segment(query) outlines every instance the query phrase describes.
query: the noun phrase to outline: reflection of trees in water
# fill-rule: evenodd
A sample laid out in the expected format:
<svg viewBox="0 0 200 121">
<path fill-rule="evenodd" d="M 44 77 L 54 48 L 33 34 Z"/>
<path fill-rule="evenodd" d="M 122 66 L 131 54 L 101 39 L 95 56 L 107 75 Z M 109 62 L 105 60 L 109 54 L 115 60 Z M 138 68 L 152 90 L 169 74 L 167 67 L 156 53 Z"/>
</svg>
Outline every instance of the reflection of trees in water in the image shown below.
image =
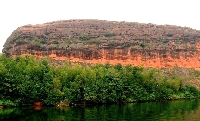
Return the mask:
<svg viewBox="0 0 200 121">
<path fill-rule="evenodd" d="M 98 121 L 117 120 L 121 121 L 122 120 L 130 120 L 135 121 L 142 120 L 146 120 L 146 119 L 154 121 L 162 118 L 164 120 L 185 120 L 195 116 L 196 113 L 200 112 L 199 105 L 199 100 L 182 100 L 180 101 L 162 102 L 158 102 L 136 103 L 129 104 L 107 105 L 94 106 L 84 107 L 64 107 L 66 108 L 45 107 L 41 110 L 38 111 L 31 108 L 20 108 L 4 109 L 0 110 L 0 120 L 10 120 L 15 121 L 13 120 L 26 121 L 48 121 L 46 120 L 55 121 L 74 121 L 78 120 L 91 121 Z M 194 117 L 197 118 L 199 117 Z"/>
</svg>

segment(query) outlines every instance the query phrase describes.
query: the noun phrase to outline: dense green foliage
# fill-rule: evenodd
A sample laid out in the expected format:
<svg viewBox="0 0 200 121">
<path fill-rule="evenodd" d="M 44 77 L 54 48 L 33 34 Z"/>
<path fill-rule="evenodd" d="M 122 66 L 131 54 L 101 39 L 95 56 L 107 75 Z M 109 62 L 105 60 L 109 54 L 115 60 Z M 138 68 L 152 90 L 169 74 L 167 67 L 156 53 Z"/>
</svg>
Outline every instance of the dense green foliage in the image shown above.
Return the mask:
<svg viewBox="0 0 200 121">
<path fill-rule="evenodd" d="M 177 77 L 169 78 L 163 76 L 160 70 L 154 69 L 146 69 L 142 67 L 136 67 L 128 65 L 127 66 L 123 66 L 119 64 L 112 66 L 108 64 L 104 65 L 92 65 L 92 66 L 76 64 L 70 65 L 72 64 L 66 63 L 65 65 L 54 67 L 48 64 L 48 59 L 43 59 L 37 60 L 32 57 L 25 57 L 9 58 L 1 55 L 0 60 L 0 105 L 6 104 L 11 105 L 27 105 L 32 104 L 36 101 L 41 101 L 45 104 L 52 105 L 63 102 L 78 103 L 106 103 L 129 102 L 137 101 L 158 100 L 176 99 L 185 98 L 195 98 L 199 97 L 199 91 L 194 87 L 190 85 L 183 86 L 182 79 Z"/>
</svg>

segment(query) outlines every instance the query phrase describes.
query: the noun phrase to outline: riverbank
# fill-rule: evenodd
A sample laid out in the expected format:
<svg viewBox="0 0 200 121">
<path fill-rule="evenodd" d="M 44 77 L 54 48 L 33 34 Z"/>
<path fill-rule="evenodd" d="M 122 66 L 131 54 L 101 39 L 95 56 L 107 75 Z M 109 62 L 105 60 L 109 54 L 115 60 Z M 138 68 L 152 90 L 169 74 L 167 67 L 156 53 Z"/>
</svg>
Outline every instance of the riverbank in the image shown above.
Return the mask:
<svg viewBox="0 0 200 121">
<path fill-rule="evenodd" d="M 0 56 L 0 77 L 1 81 L 0 86 L 0 105 L 21 106 L 32 105 L 36 102 L 40 102 L 44 105 L 64 105 L 66 106 L 70 104 L 104 104 L 126 102 L 136 102 L 158 100 L 172 100 L 188 98 L 200 98 L 200 93 L 194 85 L 189 84 L 187 80 L 191 80 L 192 77 L 196 79 L 200 78 L 200 72 L 196 70 L 191 70 L 191 72 L 184 71 L 185 73 L 180 74 L 181 68 L 176 67 L 173 69 L 163 70 L 152 68 L 147 69 L 141 66 L 130 66 L 132 65 L 123 66 L 119 64 L 112 66 L 108 64 L 104 65 L 96 64 L 97 65 L 77 64 L 71 64 L 67 62 L 61 66 L 53 66 L 48 63 L 48 59 L 36 59 L 32 57 L 25 57 L 9 58 L 4 56 Z"/>
<path fill-rule="evenodd" d="M 1 110 L 5 109 L 3 110 L 7 109 L 20 108 L 28 108 L 33 109 L 39 111 L 49 107 L 54 107 L 64 109 L 62 108 L 73 107 L 86 107 L 97 106 L 108 105 L 106 106 L 113 105 L 118 105 L 133 104 L 151 103 L 160 103 L 164 102 L 162 103 L 166 102 L 164 103 L 168 102 L 171 103 L 169 102 L 186 101 L 199 100 L 199 98 L 184 98 L 180 99 L 176 99 L 160 100 L 154 100 L 140 101 L 130 102 L 126 102 L 110 103 L 103 103 L 93 104 L 95 103 L 91 104 L 76 104 L 72 103 L 68 104 L 62 104 L 50 105 L 52 106 L 48 105 L 38 105 L 32 104 L 34 105 L 18 106 L 14 106 L 4 105 L 0 105 L 0 110 L 3 109 Z"/>
<path fill-rule="evenodd" d="M 44 104 L 44 106 L 42 102 L 36 102 L 32 105 L 25 105 L 21 106 L 14 104 L 16 105 L 0 105 L 0 109 L 14 108 L 19 107 L 31 107 L 35 109 L 36 110 L 41 110 L 45 107 L 62 107 L 60 108 L 66 107 L 70 107 L 79 106 L 77 107 L 82 106 L 80 107 L 84 106 L 88 106 L 103 105 L 107 105 L 120 104 L 118 105 L 125 104 L 139 103 L 154 102 L 168 102 L 177 101 L 181 101 L 186 100 L 184 101 L 191 100 L 196 100 L 200 99 L 199 97 L 195 98 L 182 98 L 172 99 L 168 99 L 162 100 L 164 99 L 158 100 L 142 100 L 130 102 L 125 101 L 114 103 L 68 103 L 64 102 L 66 103 L 62 102 L 54 105 L 48 105 Z"/>
</svg>

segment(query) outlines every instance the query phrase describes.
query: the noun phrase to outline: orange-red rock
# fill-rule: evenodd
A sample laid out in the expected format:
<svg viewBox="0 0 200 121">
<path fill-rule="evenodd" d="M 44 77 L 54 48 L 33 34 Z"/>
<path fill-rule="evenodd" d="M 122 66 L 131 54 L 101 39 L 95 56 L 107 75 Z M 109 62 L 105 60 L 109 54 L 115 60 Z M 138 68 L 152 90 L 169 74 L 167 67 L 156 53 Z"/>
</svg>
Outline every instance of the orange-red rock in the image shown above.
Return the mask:
<svg viewBox="0 0 200 121">
<path fill-rule="evenodd" d="M 113 64 L 121 63 L 123 65 L 131 64 L 132 65 L 142 65 L 145 67 L 168 68 L 176 65 L 180 67 L 193 68 L 200 68 L 200 31 L 189 28 L 169 25 L 164 25 L 144 24 L 132 22 L 120 22 L 97 20 L 67 20 L 65 21 L 57 21 L 43 24 L 33 25 L 28 25 L 17 28 L 8 38 L 4 46 L 3 52 L 10 56 L 29 55 L 33 55 L 38 58 L 45 57 L 49 57 L 58 60 L 70 60 L 75 62 L 98 63 L 104 64 L 108 63 Z"/>
</svg>

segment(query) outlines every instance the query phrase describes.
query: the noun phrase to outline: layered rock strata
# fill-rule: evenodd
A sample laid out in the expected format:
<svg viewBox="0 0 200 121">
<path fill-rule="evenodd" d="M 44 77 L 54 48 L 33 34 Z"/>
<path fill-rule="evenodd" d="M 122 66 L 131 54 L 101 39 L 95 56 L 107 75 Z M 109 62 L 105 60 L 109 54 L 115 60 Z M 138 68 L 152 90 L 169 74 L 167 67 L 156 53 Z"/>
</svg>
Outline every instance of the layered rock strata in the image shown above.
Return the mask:
<svg viewBox="0 0 200 121">
<path fill-rule="evenodd" d="M 13 57 L 21 55 L 33 55 L 38 58 L 45 57 L 49 57 L 58 60 L 68 60 L 76 62 L 94 63 L 107 64 L 105 63 L 115 64 L 120 63 L 123 65 L 131 64 L 132 65 L 142 65 L 145 67 L 168 68 L 176 66 L 190 68 L 200 68 L 200 31 L 186 27 L 167 25 L 144 24 L 133 22 L 123 22 L 99 20 L 67 20 L 63 21 L 58 21 L 35 25 L 27 25 L 20 27 L 13 31 L 11 35 L 8 38 L 4 46 L 3 52 L 7 55 L 13 56 Z"/>
</svg>

